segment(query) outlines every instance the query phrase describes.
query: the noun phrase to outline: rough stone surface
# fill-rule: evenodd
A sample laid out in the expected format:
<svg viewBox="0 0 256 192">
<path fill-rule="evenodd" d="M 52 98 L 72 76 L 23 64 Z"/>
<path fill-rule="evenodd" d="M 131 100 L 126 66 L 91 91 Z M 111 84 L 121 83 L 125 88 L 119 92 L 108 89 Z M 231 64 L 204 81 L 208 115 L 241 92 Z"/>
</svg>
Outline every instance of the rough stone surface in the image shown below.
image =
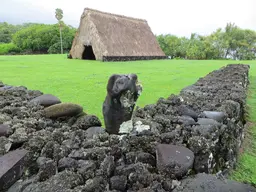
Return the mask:
<svg viewBox="0 0 256 192">
<path fill-rule="evenodd" d="M 56 174 L 57 169 L 56 165 L 52 159 L 44 157 L 39 157 L 37 160 L 38 168 L 39 166 L 38 179 L 40 181 L 45 181 L 45 180 L 50 178 L 52 176 Z"/>
<path fill-rule="evenodd" d="M 44 94 L 37 90 L 30 90 L 22 86 L 17 87 L 5 85 L 0 90 L 0 124 L 8 125 L 10 132 L 5 136 L 0 137 L 0 156 L 16 149 L 25 149 L 30 152 L 26 155 L 25 172 L 18 181 L 12 186 L 19 190 L 42 192 L 47 191 L 79 192 L 86 191 L 113 191 L 117 192 L 122 190 L 130 192 L 137 191 L 171 191 L 181 186 L 184 178 L 172 179 L 164 173 L 158 171 L 156 149 L 159 144 L 182 146 L 192 151 L 195 157 L 193 165 L 187 174 L 190 179 L 194 174 L 203 172 L 213 174 L 221 170 L 229 170 L 235 166 L 239 148 L 244 137 L 246 90 L 249 82 L 248 77 L 249 66 L 245 65 L 229 65 L 211 73 L 205 77 L 198 80 L 194 85 L 184 88 L 179 95 L 171 95 L 165 99 L 160 97 L 157 102 L 135 110 L 132 118 L 131 131 L 123 135 L 109 134 L 105 131 L 101 132 L 102 128 L 95 128 L 94 122 L 98 120 L 90 114 L 80 128 L 78 125 L 79 119 L 84 113 L 73 116 L 63 116 L 56 118 L 50 118 L 45 116 L 44 106 L 32 104 L 31 100 Z M 206 111 L 224 113 L 224 119 L 220 121 L 210 116 L 202 115 Z M 199 124 L 200 117 L 215 123 Z M 118 184 L 111 184 L 111 180 L 123 182 Z M 127 100 L 123 97 L 119 99 L 125 104 Z M 115 185 L 119 190 L 110 188 Z M 46 160 L 37 162 L 39 158 Z M 51 171 L 59 169 L 55 172 Z"/>
<path fill-rule="evenodd" d="M 51 94 L 44 94 L 42 95 L 37 97 L 31 100 L 31 103 L 35 103 L 43 106 L 46 107 L 57 104 L 61 103 L 60 99 L 55 96 Z"/>
<path fill-rule="evenodd" d="M 190 150 L 184 147 L 180 146 L 171 145 L 165 144 L 158 144 L 156 148 L 157 167 L 160 173 L 168 175 L 171 177 L 176 178 L 180 178 L 185 175 L 186 175 L 187 171 L 193 167 L 194 159 L 194 153 Z"/>
<path fill-rule="evenodd" d="M 0 157 L 0 192 L 1 190 L 5 190 L 7 189 L 19 179 L 22 175 L 25 168 L 25 159 L 28 152 L 29 151 L 23 150 L 16 150 L 11 152 L 10 152 L 5 155 Z"/>
<path fill-rule="evenodd" d="M 175 189 L 174 188 L 174 192 L 189 192 L 193 191 L 200 192 L 255 192 L 256 190 L 255 188 L 249 185 L 248 185 L 225 179 L 220 179 L 213 175 L 203 173 L 199 173 L 201 174 L 198 174 L 193 177 L 187 178 L 183 180 L 182 181 L 180 186 Z"/>
<path fill-rule="evenodd" d="M 91 127 L 95 127 L 100 126 L 102 125 L 99 119 L 99 118 L 94 115 L 84 115 L 80 117 L 76 120 L 76 121 L 73 126 L 75 126 L 79 128 L 80 129 L 86 130 L 87 129 Z"/>
<path fill-rule="evenodd" d="M 11 132 L 10 127 L 9 125 L 1 124 L 0 125 L 0 137 L 3 136 L 8 136 L 6 135 L 10 134 L 10 130 Z"/>
<path fill-rule="evenodd" d="M 23 180 L 21 179 L 15 182 L 15 184 L 10 187 L 7 192 L 23 192 L 26 187 L 31 184 L 37 181 L 37 177 L 33 177 L 28 179 Z"/>
<path fill-rule="evenodd" d="M 67 171 L 63 171 L 47 180 L 47 181 L 35 183 L 33 183 L 27 186 L 24 190 L 24 192 L 45 192 L 43 191 L 52 192 L 59 192 L 68 191 L 68 189 L 71 189 L 75 187 L 76 186 L 83 184 L 83 180 L 81 176 L 78 174 L 73 172 Z"/>
<path fill-rule="evenodd" d="M 126 176 L 114 176 L 110 178 L 110 186 L 112 190 L 125 191 L 127 183 L 127 179 Z"/>
<path fill-rule="evenodd" d="M 66 116 L 75 116 L 83 112 L 83 108 L 79 105 L 70 103 L 59 103 L 61 104 L 56 104 L 51 106 L 44 109 L 45 115 L 46 117 L 53 118 L 61 117 Z"/>
<path fill-rule="evenodd" d="M 95 136 L 98 135 L 102 133 L 105 133 L 105 129 L 101 127 L 92 127 L 88 128 L 85 132 L 86 132 L 86 138 L 88 139 L 92 139 L 94 135 Z"/>
<path fill-rule="evenodd" d="M 77 161 L 74 159 L 67 157 L 63 157 L 65 158 L 60 159 L 58 163 L 58 170 L 60 171 L 64 171 L 62 170 L 67 169 L 76 170 L 76 169 L 78 166 L 78 161 Z"/>
</svg>

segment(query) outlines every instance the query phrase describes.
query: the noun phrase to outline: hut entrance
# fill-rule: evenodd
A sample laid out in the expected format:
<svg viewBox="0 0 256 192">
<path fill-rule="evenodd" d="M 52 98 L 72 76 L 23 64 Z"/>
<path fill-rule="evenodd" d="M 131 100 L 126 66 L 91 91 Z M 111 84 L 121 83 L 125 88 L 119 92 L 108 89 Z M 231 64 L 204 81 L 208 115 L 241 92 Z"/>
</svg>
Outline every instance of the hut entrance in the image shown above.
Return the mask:
<svg viewBox="0 0 256 192">
<path fill-rule="evenodd" d="M 92 46 L 90 45 L 88 46 L 84 46 L 84 50 L 82 55 L 82 59 L 87 60 L 96 60 L 95 56 L 93 52 Z"/>
</svg>

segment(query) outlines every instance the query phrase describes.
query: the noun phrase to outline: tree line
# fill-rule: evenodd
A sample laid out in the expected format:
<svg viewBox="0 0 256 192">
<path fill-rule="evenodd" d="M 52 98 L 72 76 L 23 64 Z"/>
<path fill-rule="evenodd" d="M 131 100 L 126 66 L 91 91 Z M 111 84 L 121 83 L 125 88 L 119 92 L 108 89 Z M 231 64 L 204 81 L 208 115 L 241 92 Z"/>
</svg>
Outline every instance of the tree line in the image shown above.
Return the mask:
<svg viewBox="0 0 256 192">
<path fill-rule="evenodd" d="M 242 29 L 232 23 L 228 23 L 224 29 L 219 28 L 209 35 L 205 36 L 193 33 L 189 38 L 185 37 L 180 37 L 170 34 L 162 35 L 164 34 L 158 35 L 156 37 L 161 47 L 165 54 L 173 59 L 195 59 L 199 60 L 208 59 L 224 59 L 247 60 L 251 60 L 256 59 L 256 32 L 248 29 Z M 0 24 L 0 54 L 22 54 L 45 53 L 60 53 L 64 51 L 66 54 L 70 49 L 77 29 L 69 25 L 67 25 L 61 20 L 63 12 L 57 9 L 56 10 L 56 17 L 59 23 L 55 24 L 49 24 L 27 23 L 20 25 L 12 25 L 5 22 Z"/>
<path fill-rule="evenodd" d="M 60 27 L 59 23 L 57 24 L 45 24 L 31 23 L 27 23 L 20 25 L 12 25 L 5 22 L 0 24 L 0 54 L 18 54 L 22 53 L 24 54 L 43 53 L 41 54 L 50 53 L 61 53 L 61 45 L 59 27 Z M 63 40 L 63 50 L 68 51 L 71 47 L 74 36 L 76 32 L 76 28 L 73 27 L 62 22 L 61 25 Z"/>
<path fill-rule="evenodd" d="M 158 35 L 157 39 L 160 45 L 160 46 L 167 56 L 178 59 L 195 59 L 199 60 L 210 59 L 223 59 L 246 60 L 251 60 L 256 59 L 256 32 L 252 30 L 246 29 L 242 29 L 232 23 L 228 23 L 224 29 L 219 28 L 208 36 L 204 36 L 193 33 L 191 34 L 190 38 L 182 37 L 178 37 L 174 35 L 169 34 L 165 35 Z"/>
</svg>

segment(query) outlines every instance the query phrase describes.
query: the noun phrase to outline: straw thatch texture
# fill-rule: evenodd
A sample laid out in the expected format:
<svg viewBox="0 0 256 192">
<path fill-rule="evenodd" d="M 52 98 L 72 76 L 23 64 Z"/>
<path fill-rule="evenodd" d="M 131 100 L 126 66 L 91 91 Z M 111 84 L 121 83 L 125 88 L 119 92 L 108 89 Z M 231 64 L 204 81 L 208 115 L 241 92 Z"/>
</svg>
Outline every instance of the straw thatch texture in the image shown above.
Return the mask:
<svg viewBox="0 0 256 192">
<path fill-rule="evenodd" d="M 132 18 L 98 11 L 86 8 L 83 13 L 81 17 L 80 24 L 78 31 L 74 39 L 72 47 L 70 53 L 73 58 L 77 58 L 82 59 L 82 55 L 84 50 L 84 45 L 91 45 L 94 53 L 97 60 L 110 60 L 114 58 L 113 60 L 129 60 L 129 57 L 134 58 L 132 59 L 137 58 L 144 59 L 148 57 L 151 58 L 165 58 L 165 54 L 164 54 L 159 45 L 146 20 Z M 124 59 L 120 59 L 121 56 Z"/>
</svg>

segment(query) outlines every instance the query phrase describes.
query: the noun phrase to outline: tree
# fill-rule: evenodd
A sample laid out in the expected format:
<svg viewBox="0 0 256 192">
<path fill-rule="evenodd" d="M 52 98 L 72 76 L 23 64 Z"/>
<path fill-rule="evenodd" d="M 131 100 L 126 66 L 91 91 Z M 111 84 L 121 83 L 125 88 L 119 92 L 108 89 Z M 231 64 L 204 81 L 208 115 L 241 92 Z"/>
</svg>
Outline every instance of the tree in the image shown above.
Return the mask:
<svg viewBox="0 0 256 192">
<path fill-rule="evenodd" d="M 51 25 L 41 24 L 35 24 L 20 30 L 14 34 L 12 40 L 14 44 L 18 46 L 21 50 L 28 52 L 37 53 L 59 53 L 61 48 L 60 42 L 59 39 L 59 28 L 58 24 Z M 70 49 L 72 44 L 72 41 L 74 37 L 76 30 L 76 29 L 70 26 L 68 26 L 63 23 L 63 27 L 62 32 L 65 37 L 63 40 L 62 48 L 66 51 Z"/>
<path fill-rule="evenodd" d="M 62 19 L 63 17 L 63 13 L 62 9 L 58 8 L 55 10 L 55 16 L 58 21 L 59 25 L 60 36 L 61 48 L 61 54 L 63 54 L 63 49 L 62 34 L 62 29 L 63 23 Z"/>
</svg>

